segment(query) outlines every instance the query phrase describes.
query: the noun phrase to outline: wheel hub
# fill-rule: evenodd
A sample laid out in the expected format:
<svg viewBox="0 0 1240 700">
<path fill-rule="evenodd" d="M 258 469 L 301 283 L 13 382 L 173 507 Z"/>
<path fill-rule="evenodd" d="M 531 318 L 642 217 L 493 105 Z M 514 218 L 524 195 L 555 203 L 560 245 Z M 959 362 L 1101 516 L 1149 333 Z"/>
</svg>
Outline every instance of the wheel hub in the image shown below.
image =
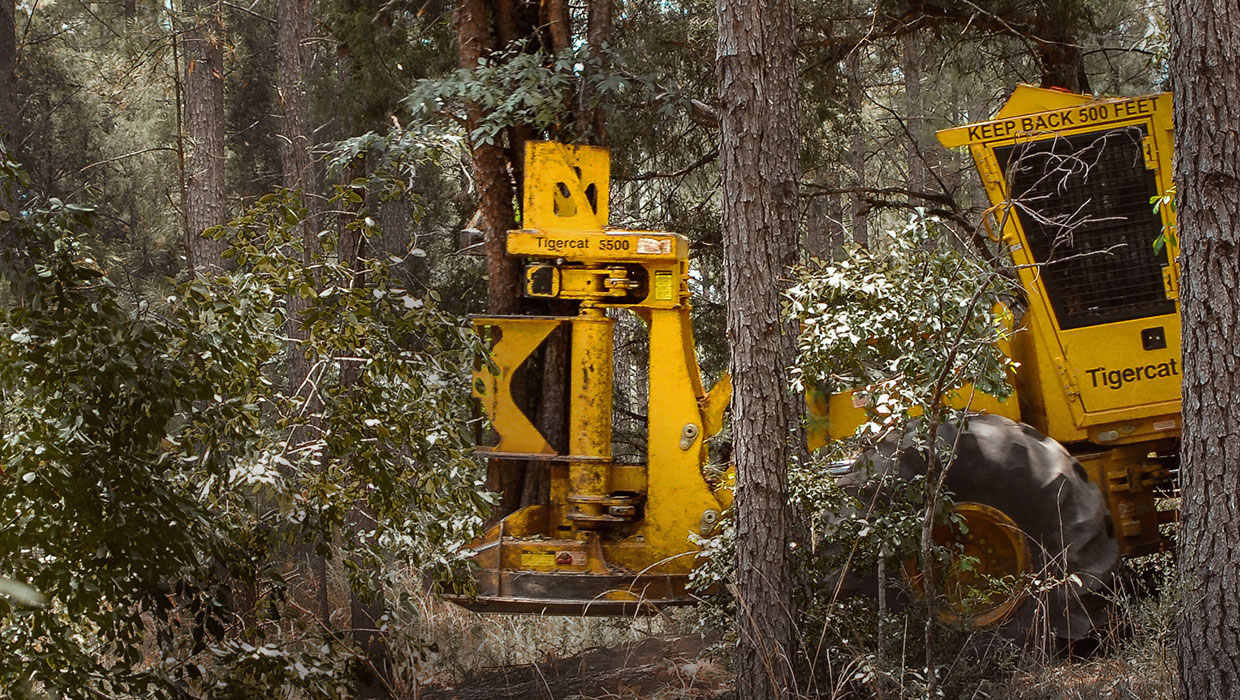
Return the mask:
<svg viewBox="0 0 1240 700">
<path fill-rule="evenodd" d="M 998 509 L 980 503 L 966 502 L 955 504 L 955 512 L 963 521 L 959 527 L 941 526 L 935 528 L 934 537 L 937 544 L 952 547 L 958 552 L 947 571 L 940 575 L 940 589 L 948 604 L 940 613 L 947 619 L 963 622 L 973 627 L 984 627 L 1001 622 L 1018 607 L 1024 598 L 1023 583 L 1032 570 L 1032 559 L 1025 535 L 1011 518 Z"/>
</svg>

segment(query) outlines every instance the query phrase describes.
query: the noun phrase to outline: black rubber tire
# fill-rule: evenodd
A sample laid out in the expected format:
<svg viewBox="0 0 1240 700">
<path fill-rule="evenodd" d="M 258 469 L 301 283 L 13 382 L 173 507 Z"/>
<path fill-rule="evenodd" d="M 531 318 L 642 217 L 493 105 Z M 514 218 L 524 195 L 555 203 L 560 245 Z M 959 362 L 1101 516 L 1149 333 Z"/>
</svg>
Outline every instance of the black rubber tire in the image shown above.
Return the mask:
<svg viewBox="0 0 1240 700">
<path fill-rule="evenodd" d="M 1044 592 L 1032 594 L 999 627 L 1001 635 L 1019 643 L 1069 643 L 1096 637 L 1109 625 L 1112 606 L 1109 597 L 1119 563 L 1118 546 L 1111 532 L 1109 515 L 1099 487 L 1089 482 L 1083 466 L 1060 444 L 1030 427 L 999 416 L 977 414 L 969 416 L 964 431 L 953 424 L 941 424 L 936 435 L 943 446 L 956 445 L 944 487 L 956 503 L 974 502 L 997 508 L 1014 521 L 1027 536 L 1037 579 L 1059 583 Z M 896 467 L 905 478 L 925 473 L 927 467 L 921 455 L 911 449 L 913 428 L 901 439 L 888 439 L 864 459 L 881 473 Z M 1065 580 L 1074 573 L 1081 580 L 1079 585 Z"/>
</svg>

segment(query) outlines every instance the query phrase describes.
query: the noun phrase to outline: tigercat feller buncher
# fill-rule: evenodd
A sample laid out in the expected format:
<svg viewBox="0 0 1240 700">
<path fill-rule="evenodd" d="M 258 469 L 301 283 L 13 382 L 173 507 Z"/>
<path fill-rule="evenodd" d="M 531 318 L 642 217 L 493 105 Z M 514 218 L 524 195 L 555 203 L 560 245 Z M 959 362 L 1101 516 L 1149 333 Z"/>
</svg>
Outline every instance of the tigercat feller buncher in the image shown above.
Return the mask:
<svg viewBox="0 0 1240 700">
<path fill-rule="evenodd" d="M 972 624 L 1040 625 L 1069 640 L 1085 636 L 1105 617 L 1100 599 L 1122 557 L 1152 553 L 1168 547 L 1166 528 L 1176 511 L 1158 509 L 1172 495 L 1180 426 L 1180 332 L 1174 238 L 1158 253 L 1152 244 L 1175 219 L 1170 207 L 1153 208 L 1151 200 L 1169 191 L 1172 148 L 1170 95 L 1107 100 L 1021 85 L 992 120 L 939 132 L 943 146 L 969 148 L 992 205 L 985 218 L 987 235 L 1011 252 L 1027 305 L 1010 349 L 1018 364 L 1013 398 L 974 402 L 983 409 L 962 427 L 942 426 L 940 437 L 957 448 L 946 484 L 968 529 L 956 539 L 978 563 L 973 577 L 1040 577 L 1052 588 L 1040 597 L 1014 594 L 959 610 Z M 525 507 L 496 523 L 476 544 L 478 595 L 457 601 L 477 610 L 619 615 L 692 601 L 684 589 L 697 552 L 689 536 L 710 534 L 731 501 L 730 491 L 705 477 L 706 440 L 720 429 L 731 388 L 727 377 L 707 392 L 700 377 L 690 320 L 688 241 L 673 233 L 608 228 L 608 161 L 605 149 L 534 142 L 526 151 L 523 229 L 508 232 L 507 253 L 525 260 L 525 295 L 578 302 L 574 316 L 481 316 L 473 321 L 491 348 L 475 376 L 474 388 L 499 439 L 479 452 L 489 457 L 550 462 L 550 504 Z M 649 332 L 646 463 L 619 463 L 611 458 L 613 309 L 626 309 L 641 318 Z M 555 329 L 567 327 L 570 341 L 567 450 L 556 450 L 513 398 L 513 376 Z M 843 394 L 809 401 L 811 443 L 849 435 L 864 418 L 858 397 Z M 912 474 L 925 467 L 894 438 L 880 445 L 864 460 Z"/>
</svg>

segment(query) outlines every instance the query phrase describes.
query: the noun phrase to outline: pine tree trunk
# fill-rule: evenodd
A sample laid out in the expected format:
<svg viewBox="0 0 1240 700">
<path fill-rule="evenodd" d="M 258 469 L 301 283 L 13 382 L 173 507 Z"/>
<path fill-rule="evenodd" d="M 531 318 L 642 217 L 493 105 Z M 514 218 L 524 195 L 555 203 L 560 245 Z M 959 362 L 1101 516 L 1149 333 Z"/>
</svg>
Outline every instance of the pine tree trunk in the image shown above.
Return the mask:
<svg viewBox="0 0 1240 700">
<path fill-rule="evenodd" d="M 355 645 L 360 650 L 364 665 L 360 670 L 357 700 L 390 700 L 392 683 L 391 657 L 385 633 L 381 630 L 385 606 L 382 578 L 377 571 L 370 571 L 370 583 L 375 592 L 371 597 L 350 589 L 350 629 Z M 339 220 L 339 259 L 357 274 L 350 282 L 355 288 L 364 288 L 366 281 L 361 261 L 368 253 L 368 240 L 357 230 L 346 227 L 351 218 L 358 216 L 358 208 L 350 212 L 342 213 Z M 368 524 L 374 522 L 374 515 L 365 503 L 359 503 L 352 508 L 348 518 L 352 538 L 367 537 Z M 340 360 L 339 380 L 341 393 L 348 394 L 355 391 L 360 379 L 359 364 Z M 342 179 L 346 184 L 366 175 L 365 161 L 358 157 L 345 168 Z M 359 558 L 354 563 L 364 567 L 364 561 Z"/>
<path fill-rule="evenodd" d="M 544 15 L 542 21 L 550 37 L 550 49 L 553 54 L 567 49 L 571 46 L 572 38 L 570 18 L 566 0 L 540 0 L 540 7 Z"/>
<path fill-rule="evenodd" d="M 0 147 L 9 159 L 17 160 L 21 157 L 18 152 L 19 132 L 15 67 L 17 59 L 16 51 L 15 0 L 0 0 Z M 9 191 L 0 188 L 0 210 L 10 214 L 15 207 Z M 0 247 L 7 247 L 7 241 L 0 241 Z"/>
<path fill-rule="evenodd" d="M 1240 697 L 1240 554 L 1240 532 L 1235 506 L 1240 499 L 1240 349 L 1240 226 L 1240 104 L 1233 97 L 1240 88 L 1240 5 L 1219 0 L 1174 0 L 1170 3 L 1171 51 L 1176 139 L 1175 166 L 1182 273 L 1181 298 L 1183 373 L 1182 499 L 1179 529 L 1178 558 L 1185 596 L 1178 621 L 1181 690 L 1186 700 Z"/>
<path fill-rule="evenodd" d="M 205 274 L 222 267 L 223 242 L 201 236 L 204 229 L 224 223 L 227 216 L 224 197 L 225 181 L 225 111 L 223 85 L 223 31 L 219 16 L 219 5 L 208 0 L 186 0 L 184 5 L 189 25 L 184 35 L 185 57 L 185 114 L 189 151 L 186 166 L 186 197 L 185 206 L 187 257 L 189 267 L 197 274 Z"/>
<path fill-rule="evenodd" d="M 15 157 L 18 142 L 17 97 L 15 72 L 17 55 L 15 17 L 15 0 L 0 0 L 0 133 L 3 137 L 4 150 Z"/>
<path fill-rule="evenodd" d="M 507 163 L 503 150 L 498 144 L 473 143 L 474 179 L 478 194 L 480 219 L 477 225 L 484 236 L 484 246 L 488 275 L 488 311 L 493 314 L 510 314 L 519 312 L 521 283 L 519 263 L 506 254 L 506 233 L 515 226 L 513 206 L 513 188 L 508 176 Z M 457 15 L 459 66 L 473 69 L 487 52 L 490 37 L 487 4 L 482 0 L 462 0 Z M 468 110 L 468 129 L 471 133 L 484 116 L 479 106 L 471 105 Z"/>
<path fill-rule="evenodd" d="M 311 156 L 312 143 L 309 126 L 309 103 L 306 86 L 311 55 L 306 44 L 311 24 L 311 9 L 308 0 L 277 0 L 277 58 L 279 69 L 278 88 L 282 126 L 281 157 L 284 187 L 303 193 L 307 208 L 307 220 L 301 223 L 296 232 L 302 243 L 302 263 L 310 265 L 318 246 L 318 238 L 315 231 L 318 211 L 318 185 Z M 300 316 L 307 303 L 295 292 L 288 298 L 288 333 L 290 340 L 288 369 L 288 384 L 290 391 L 297 391 L 303 384 L 309 370 L 300 341 L 306 337 L 301 329 Z"/>
<path fill-rule="evenodd" d="M 864 88 L 861 72 L 862 47 L 858 46 L 849 55 L 846 66 L 849 82 L 848 102 L 850 111 L 858 121 L 850 136 L 849 162 L 854 174 L 855 187 L 858 191 L 851 196 L 851 216 L 852 242 L 863 247 L 868 244 L 868 206 L 859 192 L 867 186 L 864 131 L 862 127 L 862 115 Z"/>
<path fill-rule="evenodd" d="M 1062 31 L 1056 31 L 1062 37 L 1060 41 L 1038 43 L 1035 53 L 1042 72 L 1041 86 L 1047 88 L 1060 88 L 1076 93 L 1090 94 L 1091 90 L 1084 64 L 1084 59 L 1080 48 L 1072 37 L 1064 35 Z"/>
<path fill-rule="evenodd" d="M 384 596 L 381 590 L 371 599 L 362 599 L 355 592 L 350 595 L 350 622 L 355 643 L 359 649 L 366 664 L 361 670 L 361 676 L 357 692 L 357 700 L 388 700 L 393 697 L 389 690 L 389 681 L 392 670 L 387 645 L 380 629 L 383 625 Z M 375 576 L 376 582 L 380 578 Z"/>
<path fill-rule="evenodd" d="M 306 85 L 311 58 L 307 44 L 311 23 L 311 9 L 308 0 L 277 0 L 277 60 L 279 68 L 278 91 L 282 126 L 281 153 L 284 186 L 290 189 L 303 191 L 309 197 L 318 192 L 311 155 L 312 143 L 309 123 L 309 103 Z"/>
<path fill-rule="evenodd" d="M 1041 86 L 1045 88 L 1060 88 L 1076 93 L 1090 93 L 1091 89 L 1084 63 L 1084 57 L 1077 39 L 1074 35 L 1074 26 L 1081 26 L 1084 22 L 1076 0 L 1047 0 L 1042 3 L 1031 4 L 1034 14 L 1032 32 L 1034 51 L 1041 73 Z"/>
<path fill-rule="evenodd" d="M 605 51 L 612 39 L 612 0 L 594 0 L 588 3 L 587 26 L 587 44 L 591 55 L 599 59 L 599 70 L 606 71 L 610 69 L 610 62 Z M 604 110 L 600 107 L 591 107 L 589 103 L 595 98 L 593 92 L 587 85 L 582 91 L 582 100 L 589 114 L 588 124 L 592 137 L 591 142 L 600 145 L 607 145 Z M 587 124 L 582 124 L 579 128 L 584 131 Z"/>
<path fill-rule="evenodd" d="M 320 191 L 311 155 L 313 145 L 309 123 L 309 103 L 307 85 L 313 54 L 307 41 L 311 30 L 312 11 L 309 0 L 277 0 L 276 48 L 278 71 L 278 94 L 282 132 L 280 136 L 282 183 L 285 188 L 302 193 L 307 218 L 299 224 L 294 232 L 302 244 L 302 264 L 307 267 L 312 264 L 319 247 L 316 231 L 320 224 Z M 305 354 L 304 342 L 308 337 L 302 326 L 302 316 L 309 303 L 295 290 L 287 298 L 286 332 L 288 337 L 287 388 L 290 394 L 301 393 L 310 401 L 309 412 L 318 410 L 317 400 L 307 379 L 311 369 Z M 324 543 L 317 538 L 300 538 L 295 549 L 297 561 L 305 563 L 304 573 L 307 581 L 314 581 L 315 607 L 323 624 L 330 624 L 330 605 L 327 579 L 328 558 L 315 550 Z"/>
<path fill-rule="evenodd" d="M 717 13 L 719 31 L 716 69 L 719 87 L 724 255 L 727 293 L 727 338 L 732 351 L 734 453 L 738 481 L 735 502 L 737 567 L 735 591 L 738 601 L 737 692 L 741 700 L 789 697 L 794 692 L 791 587 L 787 469 L 792 454 L 790 438 L 797 425 L 797 399 L 790 390 L 787 373 L 795 354 L 795 328 L 781 321 L 781 293 L 790 266 L 795 262 L 798 233 L 799 124 L 798 120 L 794 9 L 792 0 L 718 0 Z"/>
<path fill-rule="evenodd" d="M 920 69 L 922 57 L 921 44 L 916 32 L 908 32 L 903 38 L 903 72 L 906 102 L 907 146 L 907 159 L 908 167 L 907 188 L 912 192 L 924 192 L 926 180 L 925 165 L 922 159 L 925 148 L 923 112 L 924 108 L 921 89 L 922 78 Z M 919 203 L 916 197 L 909 196 L 909 201 L 913 204 Z"/>
</svg>

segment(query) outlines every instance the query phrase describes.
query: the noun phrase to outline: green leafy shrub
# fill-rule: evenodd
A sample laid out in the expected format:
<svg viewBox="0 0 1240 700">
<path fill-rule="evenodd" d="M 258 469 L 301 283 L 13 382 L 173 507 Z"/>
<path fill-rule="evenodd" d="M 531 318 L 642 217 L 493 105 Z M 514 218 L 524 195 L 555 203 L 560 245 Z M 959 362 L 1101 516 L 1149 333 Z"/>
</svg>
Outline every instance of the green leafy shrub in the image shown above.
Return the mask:
<svg viewBox="0 0 1240 700">
<path fill-rule="evenodd" d="M 0 580 L 0 691 L 12 696 L 172 698 L 199 691 L 217 697 L 272 697 L 295 688 L 307 697 L 340 697 L 364 671 L 364 651 L 300 607 L 283 565 L 299 547 L 339 553 L 363 598 L 384 586 L 375 573 L 410 566 L 438 582 L 459 576 L 490 500 L 473 459 L 467 372 L 474 354 L 474 337 L 462 319 L 441 311 L 436 293 L 395 281 L 400 256 L 366 254 L 366 242 L 379 234 L 365 206 L 368 181 L 356 181 L 336 192 L 335 204 L 349 214 L 319 234 L 317 250 L 303 259 L 298 228 L 306 210 L 291 192 L 265 196 L 235 221 L 211 233 L 228 239 L 235 269 L 218 277 L 185 281 L 162 303 L 130 298 L 91 255 L 90 210 L 20 192 L 22 209 L 3 218 L 5 299 L 0 308 L 0 482 Z M 311 369 L 306 381 L 287 392 L 273 376 L 286 359 L 289 296 L 298 299 L 303 338 L 296 348 Z M 11 168 L 3 185 L 20 176 Z"/>
<path fill-rule="evenodd" d="M 1011 324 L 1000 301 L 1013 290 L 1009 281 L 987 265 L 949 246 L 938 220 L 915 216 L 905 228 L 884 233 L 873 250 L 854 248 L 841 260 L 812 262 L 799 268 L 787 293 L 786 312 L 800 324 L 798 365 L 792 370 L 798 390 L 815 387 L 827 393 L 854 391 L 863 399 L 868 418 L 854 437 L 820 450 L 808 464 L 790 465 L 791 504 L 802 529 L 793 543 L 799 575 L 793 616 L 798 622 L 803 692 L 826 697 L 851 692 L 884 692 L 917 696 L 931 685 L 926 673 L 924 624 L 931 613 L 914 584 L 913 572 L 925 551 L 927 524 L 953 522 L 951 500 L 932 477 L 873 472 L 855 458 L 890 435 L 906 436 L 913 448 L 928 451 L 935 424 L 962 418 L 965 411 L 948 407 L 944 399 L 968 386 L 1001 398 L 1009 393 L 1007 379 L 1012 363 L 1001 350 Z M 732 529 L 728 518 L 719 534 L 702 542 L 707 558 L 693 575 L 700 590 L 725 591 L 733 563 L 731 553 Z M 963 657 L 950 653 L 935 675 L 947 678 L 949 692 L 977 679 L 980 665 L 956 664 Z M 727 596 L 714 597 L 704 613 L 710 622 L 725 623 L 734 612 Z M 968 630 L 947 630 L 937 635 L 943 651 L 961 651 L 971 638 Z M 932 547 L 931 555 L 942 566 L 969 566 L 948 548 Z M 951 456 L 939 448 L 937 458 L 944 464 Z"/>
</svg>

